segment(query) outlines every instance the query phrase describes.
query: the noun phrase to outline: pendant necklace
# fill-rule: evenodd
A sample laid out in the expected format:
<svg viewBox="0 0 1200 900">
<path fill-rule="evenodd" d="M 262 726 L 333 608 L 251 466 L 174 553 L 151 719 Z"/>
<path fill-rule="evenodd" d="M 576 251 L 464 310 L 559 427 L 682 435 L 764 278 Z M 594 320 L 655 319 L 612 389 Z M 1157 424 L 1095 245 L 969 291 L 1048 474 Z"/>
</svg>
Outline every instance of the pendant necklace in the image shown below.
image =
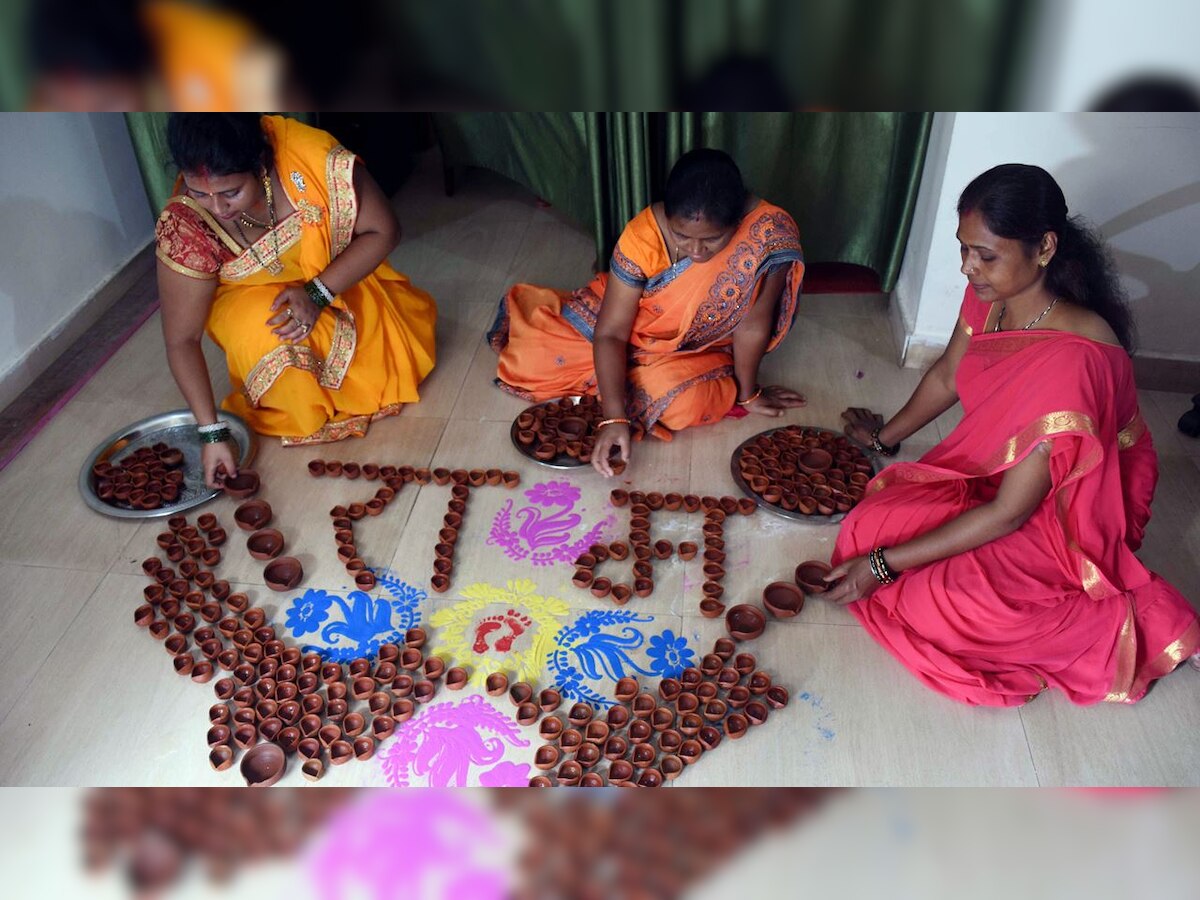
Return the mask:
<svg viewBox="0 0 1200 900">
<path fill-rule="evenodd" d="M 1055 306 L 1059 298 L 1055 297 L 1049 305 L 1036 317 L 1020 330 L 1029 330 L 1046 316 Z M 1003 318 L 1006 311 L 1006 306 L 1002 308 L 993 332 L 1000 332 Z"/>
</svg>

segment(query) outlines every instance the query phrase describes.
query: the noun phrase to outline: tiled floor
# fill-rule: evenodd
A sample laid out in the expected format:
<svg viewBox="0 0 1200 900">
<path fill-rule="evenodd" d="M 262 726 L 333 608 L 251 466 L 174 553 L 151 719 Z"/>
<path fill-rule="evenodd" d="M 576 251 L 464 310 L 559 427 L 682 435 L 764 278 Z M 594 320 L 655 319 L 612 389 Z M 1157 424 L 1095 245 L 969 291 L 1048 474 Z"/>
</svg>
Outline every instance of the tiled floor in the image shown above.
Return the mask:
<svg viewBox="0 0 1200 900">
<path fill-rule="evenodd" d="M 454 199 L 441 194 L 439 174 L 430 164 L 396 198 L 407 232 L 392 261 L 439 300 L 439 363 L 416 404 L 359 440 L 314 452 L 262 442 L 256 465 L 290 550 L 306 565 L 308 594 L 271 594 L 232 523 L 233 501 L 222 498 L 209 506 L 232 533 L 218 572 L 266 610 L 281 636 L 347 659 L 419 621 L 431 632 L 431 646 L 472 670 L 473 685 L 460 695 L 443 691 L 367 761 L 329 770 L 322 785 L 522 783 L 529 778 L 536 732 L 515 726 L 508 698 L 488 698 L 478 686 L 491 671 L 569 686 L 581 696 L 611 696 L 615 676 L 632 673 L 650 683 L 673 653 L 704 654 L 724 628 L 698 615 L 699 561 L 658 563 L 654 595 L 619 609 L 571 586 L 569 559 L 597 535 L 615 537 L 625 526 L 625 512 L 608 507 L 609 487 L 591 473 L 550 471 L 520 460 L 509 440 L 509 422 L 523 404 L 491 387 L 495 359 L 482 337 L 503 287 L 517 280 L 571 287 L 590 277 L 591 239 L 509 183 L 473 171 Z M 213 689 L 176 676 L 164 648 L 131 622 L 146 581 L 138 563 L 153 553 L 162 522 L 132 524 L 95 515 L 79 499 L 75 482 L 81 462 L 96 443 L 125 423 L 183 405 L 166 369 L 155 315 L 0 476 L 0 783 L 11 785 L 236 784 L 239 775 L 209 769 L 205 740 Z M 1051 694 L 1020 710 L 970 709 L 925 690 L 864 634 L 845 611 L 812 601 L 797 619 L 774 624 L 750 647 L 760 666 L 792 691 L 792 703 L 738 743 L 728 741 L 685 772 L 680 785 L 955 785 L 1200 784 L 1200 674 L 1186 667 L 1165 680 L 1139 705 L 1078 708 Z M 810 402 L 786 421 L 832 425 L 848 404 L 894 410 L 908 397 L 920 374 L 896 368 L 881 296 L 806 296 L 794 333 L 765 364 L 764 376 L 805 390 Z M 390 579 L 369 596 L 356 596 L 333 552 L 327 511 L 337 503 L 367 498 L 375 485 L 307 476 L 306 461 L 317 455 L 364 462 L 518 469 L 524 478 L 519 489 L 485 488 L 473 493 L 449 593 L 426 594 L 434 543 L 448 497 L 447 488 L 407 486 L 380 518 L 363 520 L 356 529 L 364 555 Z M 1191 401 L 1183 395 L 1143 393 L 1143 407 L 1158 443 L 1163 474 L 1143 557 L 1196 602 L 1200 599 L 1200 444 L 1176 433 L 1173 422 Z M 751 417 L 681 434 L 671 443 L 639 446 L 623 481 L 642 489 L 734 493 L 728 453 L 767 422 Z M 835 527 L 794 523 L 761 514 L 727 523 L 727 599 L 753 599 L 767 581 L 788 577 L 798 560 L 829 555 Z M 699 531 L 699 518 L 660 512 L 653 527 L 674 542 Z M 905 444 L 905 458 L 915 458 L 954 425 L 953 410 Z M 294 761 L 283 784 L 305 784 Z"/>
</svg>

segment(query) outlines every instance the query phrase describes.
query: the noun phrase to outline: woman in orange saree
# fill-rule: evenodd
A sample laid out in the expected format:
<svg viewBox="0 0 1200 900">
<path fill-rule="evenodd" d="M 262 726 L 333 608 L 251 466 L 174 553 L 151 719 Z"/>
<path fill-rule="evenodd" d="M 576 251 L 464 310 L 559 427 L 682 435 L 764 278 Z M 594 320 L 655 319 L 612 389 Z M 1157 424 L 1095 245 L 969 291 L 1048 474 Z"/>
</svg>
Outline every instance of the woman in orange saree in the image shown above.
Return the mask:
<svg viewBox="0 0 1200 900">
<path fill-rule="evenodd" d="M 157 224 L 158 273 L 169 365 L 204 435 L 221 435 L 200 339 L 204 331 L 225 353 L 233 389 L 221 406 L 245 419 L 257 432 L 280 437 L 286 446 L 319 443 L 364 435 L 371 421 L 398 413 L 403 404 L 418 401 L 418 385 L 434 366 L 436 309 L 432 299 L 385 261 L 398 240 L 399 228 L 386 197 L 350 152 L 327 133 L 276 115 L 176 115 L 171 118 L 168 139 L 181 172 L 180 195 L 169 200 Z M 212 486 L 234 470 L 234 456 L 225 440 L 204 443 L 205 476 Z"/>
<path fill-rule="evenodd" d="M 866 410 L 847 410 L 847 433 L 884 452 L 960 399 L 965 413 L 958 428 L 918 462 L 889 465 L 870 483 L 866 499 L 847 516 L 837 540 L 829 598 L 848 607 L 868 632 L 926 685 L 968 705 L 1021 705 L 1047 688 L 1057 688 L 1074 703 L 1137 702 L 1152 683 L 1200 648 L 1200 622 L 1186 598 L 1137 559 L 1157 477 L 1156 452 L 1141 416 L 1128 353 L 1129 319 L 1103 245 L 1066 214 L 1066 203 L 1052 176 L 1037 167 L 1011 165 L 989 170 L 970 184 L 959 200 L 959 238 L 968 285 L 951 345 L 902 410 L 886 423 Z"/>
<path fill-rule="evenodd" d="M 572 293 L 525 284 L 514 285 L 505 295 L 487 339 L 500 356 L 496 385 L 531 402 L 574 394 L 599 394 L 607 424 L 600 431 L 591 461 L 602 474 L 610 476 L 609 451 L 616 447 L 627 462 L 632 433 L 650 433 L 669 441 L 672 431 L 718 421 L 733 409 L 775 416 L 805 400 L 783 386 L 758 386 L 758 366 L 764 353 L 777 347 L 791 328 L 801 291 L 804 263 L 795 222 L 783 209 L 747 194 L 734 161 L 722 152 L 705 148 L 683 155 L 670 172 L 663 201 L 645 209 L 626 226 L 613 253 L 609 273 L 599 273 L 587 286 Z"/>
</svg>

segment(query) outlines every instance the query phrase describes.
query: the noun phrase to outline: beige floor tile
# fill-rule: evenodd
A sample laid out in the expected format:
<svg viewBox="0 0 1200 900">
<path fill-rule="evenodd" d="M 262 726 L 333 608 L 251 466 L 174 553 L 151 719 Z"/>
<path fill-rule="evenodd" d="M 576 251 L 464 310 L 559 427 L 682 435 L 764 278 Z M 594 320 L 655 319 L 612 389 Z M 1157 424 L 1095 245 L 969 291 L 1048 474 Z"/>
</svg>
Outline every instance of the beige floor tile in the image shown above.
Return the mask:
<svg viewBox="0 0 1200 900">
<path fill-rule="evenodd" d="M 1088 707 L 1076 707 L 1060 695 L 1046 695 L 1019 710 L 1041 786 L 1107 785 L 1200 786 L 1200 744 L 1195 740 L 1200 727 L 1200 705 L 1195 701 L 1200 687 L 1200 674 L 1185 664 L 1172 674 L 1160 680 L 1136 706 L 1103 703 Z"/>
<path fill-rule="evenodd" d="M 419 403 L 409 405 L 405 410 L 405 415 L 443 419 L 451 416 L 465 385 L 470 383 L 466 376 L 475 357 L 486 349 L 482 337 L 490 321 L 491 312 L 482 304 L 461 304 L 439 319 L 437 343 L 437 363 L 435 368 L 421 385 Z"/>
<path fill-rule="evenodd" d="M 0 583 L 4 584 L 5 599 L 0 605 L 0 702 L 0 723 L 20 697 L 41 674 L 43 664 L 91 596 L 103 577 L 100 573 L 30 566 L 0 565 Z M 130 622 L 134 606 L 130 606 Z"/>
<path fill-rule="evenodd" d="M 970 708 L 947 700 L 924 688 L 860 629 L 804 623 L 803 617 L 781 624 L 769 624 L 763 636 L 738 647 L 757 656 L 758 666 L 790 691 L 791 702 L 738 742 L 725 741 L 710 756 L 706 754 L 677 784 L 681 786 L 740 785 L 746 786 L 803 785 L 1019 786 L 1036 784 L 1020 720 L 1016 712 Z M 723 621 L 696 619 L 684 626 L 688 636 L 704 647 L 725 634 Z"/>
<path fill-rule="evenodd" d="M 517 415 L 530 404 L 526 401 L 497 388 L 493 382 L 497 373 L 497 355 L 482 339 L 482 331 L 477 342 L 472 344 L 477 348 L 464 381 L 464 386 L 471 386 L 461 391 L 452 418 L 469 421 L 501 421 L 510 424 Z M 511 447 L 511 439 L 506 433 L 505 439 Z"/>
<path fill-rule="evenodd" d="M 536 209 L 507 274 L 509 283 L 528 283 L 572 291 L 587 284 L 593 276 L 592 265 L 596 250 L 592 237 L 575 226 L 552 209 Z"/>
</svg>

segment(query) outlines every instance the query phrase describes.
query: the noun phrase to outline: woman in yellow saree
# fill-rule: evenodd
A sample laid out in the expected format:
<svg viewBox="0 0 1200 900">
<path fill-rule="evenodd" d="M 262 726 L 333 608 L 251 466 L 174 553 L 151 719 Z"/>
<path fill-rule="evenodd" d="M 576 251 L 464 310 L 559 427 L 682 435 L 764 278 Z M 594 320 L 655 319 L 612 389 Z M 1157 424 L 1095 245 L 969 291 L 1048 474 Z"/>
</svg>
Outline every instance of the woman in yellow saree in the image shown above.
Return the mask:
<svg viewBox="0 0 1200 900">
<path fill-rule="evenodd" d="M 763 354 L 779 345 L 791 327 L 800 294 L 804 265 L 796 224 L 784 210 L 747 193 L 734 161 L 721 151 L 700 148 L 681 157 L 669 174 L 663 201 L 645 209 L 626 226 L 613 253 L 609 273 L 599 273 L 587 286 L 570 294 L 527 284 L 515 284 L 505 295 L 488 339 L 500 356 L 496 384 L 503 389 L 532 401 L 574 394 L 599 394 L 605 418 L 600 425 L 591 463 L 602 475 L 612 476 L 610 452 L 627 463 L 633 434 L 648 433 L 669 440 L 673 431 L 748 412 L 772 416 L 804 403 L 804 397 L 784 387 L 758 385 L 758 368 Z"/>
<path fill-rule="evenodd" d="M 398 413 L 402 404 L 418 401 L 417 386 L 434 366 L 436 310 L 433 299 L 386 263 L 400 230 L 386 197 L 352 154 L 326 133 L 284 117 L 224 114 L 173 115 L 167 141 L 180 171 L 179 194 L 168 201 L 156 227 L 159 284 L 168 363 L 199 425 L 206 480 L 212 487 L 237 470 L 227 432 L 221 429 L 200 341 L 204 331 L 225 352 L 233 391 L 221 404 L 261 433 L 280 437 L 285 445 L 313 444 L 364 435 L 371 421 Z"/>
</svg>

